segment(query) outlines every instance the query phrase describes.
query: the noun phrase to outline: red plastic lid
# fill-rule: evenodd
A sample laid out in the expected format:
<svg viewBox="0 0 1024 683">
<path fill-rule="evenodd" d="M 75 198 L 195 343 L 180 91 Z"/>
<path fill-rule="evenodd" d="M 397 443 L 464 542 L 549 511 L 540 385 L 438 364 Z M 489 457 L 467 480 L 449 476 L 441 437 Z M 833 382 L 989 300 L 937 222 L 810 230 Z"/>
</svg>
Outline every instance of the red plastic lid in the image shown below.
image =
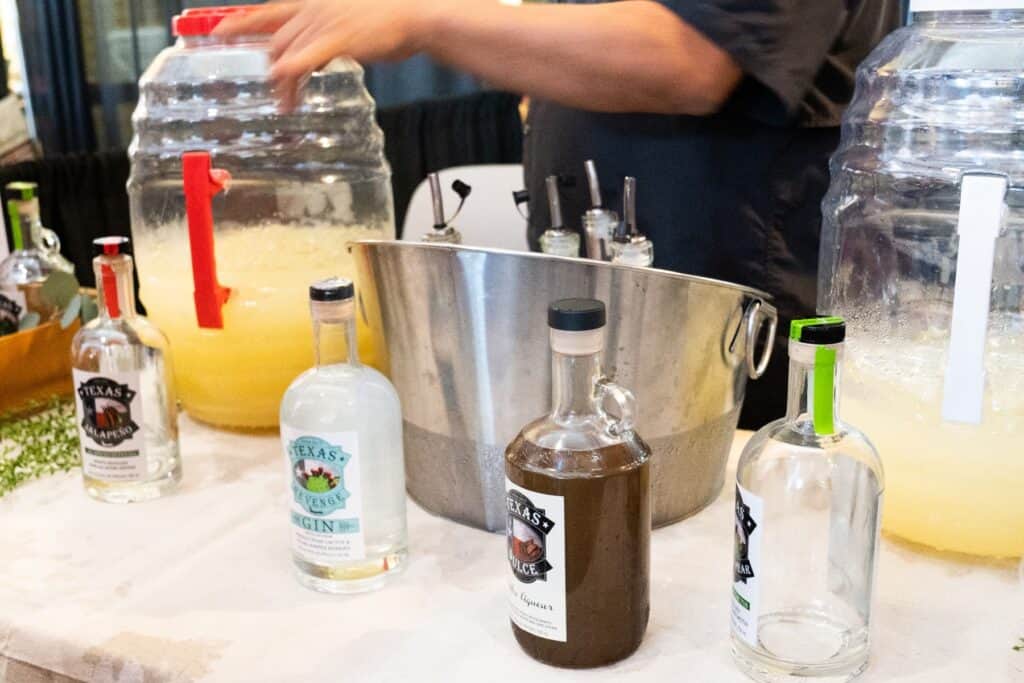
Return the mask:
<svg viewBox="0 0 1024 683">
<path fill-rule="evenodd" d="M 172 19 L 172 31 L 174 36 L 197 36 L 210 35 L 220 22 L 229 15 L 248 12 L 258 8 L 258 6 L 250 5 L 198 8 L 188 9 Z"/>
</svg>

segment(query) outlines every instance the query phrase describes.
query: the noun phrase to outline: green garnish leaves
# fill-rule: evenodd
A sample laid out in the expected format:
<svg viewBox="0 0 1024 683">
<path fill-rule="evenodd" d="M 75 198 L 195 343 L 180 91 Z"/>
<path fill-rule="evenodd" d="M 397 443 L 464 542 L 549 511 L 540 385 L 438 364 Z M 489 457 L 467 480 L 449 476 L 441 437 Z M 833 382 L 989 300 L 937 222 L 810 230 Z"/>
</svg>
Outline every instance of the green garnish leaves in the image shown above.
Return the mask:
<svg viewBox="0 0 1024 683">
<path fill-rule="evenodd" d="M 41 291 L 42 297 L 49 305 L 61 310 L 66 309 L 74 297 L 78 294 L 79 284 L 74 275 L 61 271 L 54 271 L 47 277 L 42 286 Z"/>
<path fill-rule="evenodd" d="M 19 419 L 9 415 L 0 417 L 0 496 L 7 494 L 22 483 L 32 479 L 72 469 L 80 464 L 79 444 L 74 405 L 70 398 L 55 398 L 41 405 L 46 407 L 40 412 Z"/>
</svg>

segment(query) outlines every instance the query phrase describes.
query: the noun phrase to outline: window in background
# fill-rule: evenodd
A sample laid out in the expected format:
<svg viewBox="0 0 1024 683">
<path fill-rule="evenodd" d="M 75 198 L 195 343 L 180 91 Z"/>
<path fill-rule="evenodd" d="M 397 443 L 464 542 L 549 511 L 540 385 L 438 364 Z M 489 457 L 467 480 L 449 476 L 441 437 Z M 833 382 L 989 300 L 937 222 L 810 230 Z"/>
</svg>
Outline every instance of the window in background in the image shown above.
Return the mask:
<svg viewBox="0 0 1024 683">
<path fill-rule="evenodd" d="M 139 78 L 159 51 L 171 42 L 170 26 L 173 16 L 185 8 L 246 3 L 221 0 L 16 0 L 21 38 L 25 54 L 27 83 L 39 139 L 47 156 L 126 148 L 132 136 L 131 115 L 137 100 Z M 475 78 L 438 65 L 422 54 L 400 63 L 368 66 L 366 84 L 380 107 L 390 107 L 424 99 L 442 98 L 480 90 Z"/>
</svg>

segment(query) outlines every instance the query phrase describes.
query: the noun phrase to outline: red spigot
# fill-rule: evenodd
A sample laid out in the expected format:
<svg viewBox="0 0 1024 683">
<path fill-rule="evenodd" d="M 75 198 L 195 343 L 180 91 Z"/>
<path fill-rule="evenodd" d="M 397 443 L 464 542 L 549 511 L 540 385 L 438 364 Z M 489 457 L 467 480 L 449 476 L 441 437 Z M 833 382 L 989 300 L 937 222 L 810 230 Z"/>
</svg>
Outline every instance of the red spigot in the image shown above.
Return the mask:
<svg viewBox="0 0 1024 683">
<path fill-rule="evenodd" d="M 193 274 L 195 308 L 199 327 L 210 329 L 223 329 L 222 307 L 230 295 L 230 288 L 223 286 L 218 282 L 213 231 L 212 198 L 227 186 L 230 180 L 229 171 L 213 169 L 209 152 L 188 152 L 183 155 L 183 177 Z"/>
</svg>

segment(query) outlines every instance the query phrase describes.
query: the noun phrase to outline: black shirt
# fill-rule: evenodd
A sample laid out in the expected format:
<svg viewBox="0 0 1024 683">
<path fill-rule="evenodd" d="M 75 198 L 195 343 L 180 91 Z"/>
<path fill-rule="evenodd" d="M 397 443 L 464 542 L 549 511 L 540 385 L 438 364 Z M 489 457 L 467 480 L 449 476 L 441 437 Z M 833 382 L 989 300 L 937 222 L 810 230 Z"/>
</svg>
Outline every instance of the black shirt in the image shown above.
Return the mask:
<svg viewBox="0 0 1024 683">
<path fill-rule="evenodd" d="M 771 293 L 780 312 L 779 336 L 768 377 L 749 388 L 743 424 L 756 427 L 783 414 L 786 389 L 786 336 L 789 320 L 815 313 L 821 201 L 828 187 L 828 158 L 837 145 L 839 119 L 853 92 L 855 67 L 900 20 L 900 0 L 660 0 L 730 55 L 745 73 L 740 84 L 720 113 L 707 117 L 593 113 L 568 108 L 543 101 L 532 101 L 526 129 L 524 160 L 531 212 L 530 239 L 534 247 L 548 222 L 543 178 L 556 172 L 582 177 L 584 159 L 596 160 L 606 206 L 619 210 L 623 176 L 637 176 L 638 225 L 654 242 L 656 267 L 746 284 Z M 562 192 L 566 225 L 580 229 L 580 217 L 588 206 L 584 182 Z"/>
</svg>

